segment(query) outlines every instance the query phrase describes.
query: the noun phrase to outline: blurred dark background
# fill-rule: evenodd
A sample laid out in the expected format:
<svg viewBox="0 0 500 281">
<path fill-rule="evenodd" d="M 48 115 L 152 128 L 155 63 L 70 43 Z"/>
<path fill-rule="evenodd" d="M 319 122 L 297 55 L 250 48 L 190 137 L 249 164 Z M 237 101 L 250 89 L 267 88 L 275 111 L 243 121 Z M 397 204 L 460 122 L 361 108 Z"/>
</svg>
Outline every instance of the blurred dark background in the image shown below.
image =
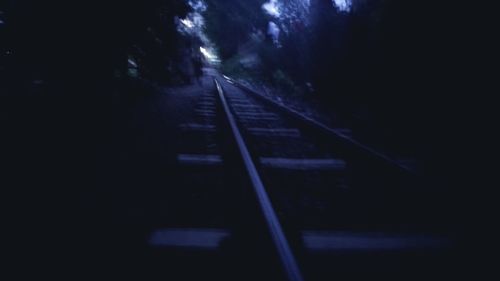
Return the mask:
<svg viewBox="0 0 500 281">
<path fill-rule="evenodd" d="M 184 82 L 180 68 L 187 49 L 193 49 L 193 43 L 178 33 L 178 20 L 194 11 L 187 1 L 178 0 L 122 1 L 56 1 L 2 0 L 0 4 L 0 68 L 1 184 L 5 233 L 10 260 L 38 265 L 42 271 L 47 264 L 60 263 L 61 271 L 75 272 L 89 266 L 100 271 L 110 259 L 121 255 L 121 242 L 142 239 L 148 229 L 125 232 L 131 236 L 117 239 L 114 235 L 127 226 L 121 222 L 110 225 L 108 200 L 112 195 L 108 168 L 115 163 L 108 154 L 116 136 L 112 130 L 115 96 L 130 96 L 153 91 L 153 85 L 170 85 Z M 458 3 L 386 0 L 355 1 L 349 14 L 338 11 L 330 0 L 312 0 L 308 23 L 285 18 L 279 26 L 291 28 L 288 34 L 282 30 L 279 49 L 267 33 L 268 21 L 279 21 L 262 15 L 261 7 L 266 1 L 207 0 L 204 31 L 216 47 L 222 62 L 221 71 L 272 86 L 307 101 L 313 101 L 349 120 L 350 124 L 374 128 L 381 134 L 383 141 L 418 160 L 420 170 L 434 187 L 449 192 L 452 204 L 463 204 L 476 182 L 469 181 L 477 162 L 472 161 L 476 145 L 468 131 L 476 129 L 475 105 L 468 101 L 477 99 L 474 70 L 472 26 L 462 22 L 466 7 Z M 474 202 L 465 201 L 463 218 L 465 229 L 472 225 Z M 259 54 L 259 67 L 241 67 L 240 59 L 249 53 Z M 64 266 L 65 257 L 77 252 L 73 247 L 80 249 L 82 263 L 74 268 Z M 260 29 L 265 42 L 252 45 L 250 38 L 258 38 Z M 54 260 L 43 260 L 41 253 L 53 252 Z M 131 59 L 140 72 L 131 76 Z M 147 157 L 148 167 L 154 167 L 156 162 Z M 94 254 L 104 249 L 102 256 Z M 127 257 L 124 262 L 135 262 Z"/>
</svg>

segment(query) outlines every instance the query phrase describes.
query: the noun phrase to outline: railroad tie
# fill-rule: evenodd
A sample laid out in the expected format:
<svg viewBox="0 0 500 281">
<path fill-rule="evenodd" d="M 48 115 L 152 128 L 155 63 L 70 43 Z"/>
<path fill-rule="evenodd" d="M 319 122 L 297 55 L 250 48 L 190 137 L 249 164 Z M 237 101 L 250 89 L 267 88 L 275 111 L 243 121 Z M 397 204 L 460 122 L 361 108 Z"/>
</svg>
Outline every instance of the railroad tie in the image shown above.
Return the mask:
<svg viewBox="0 0 500 281">
<path fill-rule="evenodd" d="M 419 249 L 419 248 L 436 249 L 447 247 L 452 243 L 448 237 L 412 235 L 382 234 L 378 233 L 356 233 L 340 232 L 318 231 L 305 231 L 301 233 L 305 247 L 308 251 L 313 252 L 354 251 L 366 250 L 377 251 L 395 251 Z M 226 229 L 214 229 L 202 228 L 198 229 L 184 228 L 170 228 L 168 229 L 160 229 L 153 232 L 149 240 L 149 244 L 156 247 L 196 249 L 215 250 L 219 249 L 222 242 L 231 236 L 231 232 Z"/>
<path fill-rule="evenodd" d="M 237 116 L 240 121 L 275 121 L 279 120 L 278 116 L 264 115 L 257 114 L 253 115 L 244 115 L 242 116 L 238 114 L 238 116 Z"/>
<path fill-rule="evenodd" d="M 282 158 L 277 158 L 261 157 L 260 162 L 263 167 L 270 168 L 282 169 L 297 170 L 341 170 L 345 169 L 346 165 L 345 161 L 340 159 L 304 159 Z"/>
<path fill-rule="evenodd" d="M 204 106 L 209 106 L 214 107 L 215 105 L 215 101 L 211 102 L 213 101 L 201 101 L 197 103 L 197 105 Z"/>
<path fill-rule="evenodd" d="M 186 124 L 182 124 L 178 127 L 182 130 L 185 131 L 194 131 L 211 132 L 215 132 L 216 130 L 216 126 L 214 125 L 209 125 L 194 123 L 188 123 Z"/>
<path fill-rule="evenodd" d="M 210 250 L 215 250 L 219 248 L 223 240 L 227 239 L 231 234 L 228 230 L 220 229 L 162 229 L 154 232 L 151 236 L 149 242 L 152 246 L 159 247 L 188 248 L 194 248 Z"/>
<path fill-rule="evenodd" d="M 248 128 L 249 133 L 250 133 L 255 136 L 266 136 L 273 137 L 271 136 L 280 137 L 300 137 L 301 135 L 300 131 L 297 129 L 291 128 L 293 129 L 279 128 Z"/>
<path fill-rule="evenodd" d="M 197 109 L 195 110 L 196 114 L 197 114 L 201 116 L 208 117 L 213 117 L 215 116 L 215 112 L 212 110 L 205 110 L 201 109 Z"/>
<path fill-rule="evenodd" d="M 179 154 L 177 158 L 179 163 L 185 165 L 194 165 L 205 166 L 220 165 L 223 163 L 223 159 L 220 155 L 202 154 Z"/>
</svg>

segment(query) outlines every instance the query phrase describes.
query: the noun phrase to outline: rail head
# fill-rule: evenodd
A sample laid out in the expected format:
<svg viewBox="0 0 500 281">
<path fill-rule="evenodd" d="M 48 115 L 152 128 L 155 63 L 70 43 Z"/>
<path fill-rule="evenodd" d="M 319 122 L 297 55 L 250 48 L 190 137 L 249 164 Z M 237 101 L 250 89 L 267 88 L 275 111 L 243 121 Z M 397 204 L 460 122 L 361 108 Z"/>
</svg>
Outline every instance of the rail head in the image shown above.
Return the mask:
<svg viewBox="0 0 500 281">
<path fill-rule="evenodd" d="M 287 276 L 289 281 L 303 281 L 302 275 L 287 239 L 282 228 L 276 213 L 255 165 L 234 117 L 231 111 L 224 95 L 224 92 L 219 82 L 214 77 L 214 82 L 226 117 L 229 123 L 233 137 L 237 144 L 241 156 L 251 181 L 254 190 L 257 196 L 259 207 L 260 207 L 264 217 L 284 270 Z"/>
</svg>

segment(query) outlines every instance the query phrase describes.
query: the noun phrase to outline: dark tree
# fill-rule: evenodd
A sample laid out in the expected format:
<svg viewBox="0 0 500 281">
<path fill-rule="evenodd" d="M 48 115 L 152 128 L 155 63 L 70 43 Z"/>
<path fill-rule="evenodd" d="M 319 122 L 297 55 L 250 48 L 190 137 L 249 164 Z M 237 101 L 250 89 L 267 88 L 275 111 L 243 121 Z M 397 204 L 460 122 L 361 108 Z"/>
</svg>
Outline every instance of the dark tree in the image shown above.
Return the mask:
<svg viewBox="0 0 500 281">
<path fill-rule="evenodd" d="M 128 54 L 133 44 L 147 46 L 151 45 L 148 40 L 160 39 L 165 46 L 175 46 L 174 15 L 184 16 L 189 9 L 183 0 L 162 1 L 158 0 L 142 1 L 71 1 L 26 1 L 10 1 L 5 9 L 11 20 L 9 24 L 14 35 L 12 39 L 15 53 L 18 60 L 18 70 L 24 78 L 32 76 L 62 82 L 76 83 L 83 81 L 88 84 L 97 81 L 109 79 L 115 70 L 126 67 Z M 167 52 L 175 48 L 166 48 Z"/>
</svg>

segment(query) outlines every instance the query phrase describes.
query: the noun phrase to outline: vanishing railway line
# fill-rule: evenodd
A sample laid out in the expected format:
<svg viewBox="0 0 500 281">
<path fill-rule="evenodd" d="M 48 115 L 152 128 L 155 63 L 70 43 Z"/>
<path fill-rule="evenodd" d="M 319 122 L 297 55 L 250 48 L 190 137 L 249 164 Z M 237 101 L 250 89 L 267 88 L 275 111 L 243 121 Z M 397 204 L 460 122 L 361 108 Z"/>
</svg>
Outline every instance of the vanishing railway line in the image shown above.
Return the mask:
<svg viewBox="0 0 500 281">
<path fill-rule="evenodd" d="M 446 225 L 440 227 L 439 198 L 432 198 L 432 192 L 421 187 L 417 176 L 395 162 L 361 145 L 338 133 L 239 86 L 229 79 L 215 77 L 215 91 L 203 95 L 197 102 L 193 122 L 179 125 L 183 133 L 182 150 L 178 155 L 178 162 L 186 168 L 184 176 L 187 195 L 195 193 L 202 198 L 192 206 L 205 211 L 200 219 L 182 225 L 196 225 L 195 229 L 157 232 L 153 237 L 153 244 L 165 247 L 175 247 L 198 244 L 199 248 L 230 252 L 223 255 L 226 261 L 245 256 L 233 269 L 249 280 L 331 280 L 340 276 L 342 280 L 370 276 L 399 279 L 405 270 L 413 268 L 419 260 L 415 258 L 415 251 L 426 250 L 425 260 L 429 261 L 440 255 L 448 242 Z M 397 269 L 390 265 L 395 259 L 404 264 Z M 223 276 L 228 279 L 241 277 Z"/>
</svg>

